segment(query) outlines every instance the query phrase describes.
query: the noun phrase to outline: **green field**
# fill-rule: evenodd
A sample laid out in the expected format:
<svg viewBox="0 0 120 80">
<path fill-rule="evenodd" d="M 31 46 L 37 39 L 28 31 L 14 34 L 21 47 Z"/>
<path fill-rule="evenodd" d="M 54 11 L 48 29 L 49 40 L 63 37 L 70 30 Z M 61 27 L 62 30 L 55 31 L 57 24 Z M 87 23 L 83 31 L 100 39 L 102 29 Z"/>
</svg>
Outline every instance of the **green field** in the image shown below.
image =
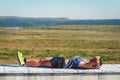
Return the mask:
<svg viewBox="0 0 120 80">
<path fill-rule="evenodd" d="M 120 26 L 115 26 L 103 25 L 105 26 L 99 25 L 71 25 L 73 26 L 67 25 L 69 26 L 62 26 L 44 27 L 34 27 L 30 28 L 12 29 L 8 29 L 0 28 L 0 64 L 17 64 L 17 62 L 16 53 L 19 51 L 23 52 L 24 56 L 27 58 L 43 57 L 62 56 L 66 58 L 70 58 L 74 56 L 79 56 L 84 57 L 88 59 L 90 59 L 95 56 L 97 55 L 101 56 L 105 64 L 106 63 L 120 63 Z"/>
</svg>

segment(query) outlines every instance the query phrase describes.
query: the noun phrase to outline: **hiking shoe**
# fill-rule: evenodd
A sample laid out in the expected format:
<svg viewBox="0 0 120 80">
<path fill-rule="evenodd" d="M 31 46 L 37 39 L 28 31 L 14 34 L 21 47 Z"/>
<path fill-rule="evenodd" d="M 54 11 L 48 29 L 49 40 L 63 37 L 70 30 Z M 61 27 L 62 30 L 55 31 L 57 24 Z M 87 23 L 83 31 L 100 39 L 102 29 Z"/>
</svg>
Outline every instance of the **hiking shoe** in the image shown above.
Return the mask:
<svg viewBox="0 0 120 80">
<path fill-rule="evenodd" d="M 22 57 L 22 52 L 18 52 L 17 55 L 18 61 L 21 66 L 23 66 L 25 63 L 23 55 Z"/>
</svg>

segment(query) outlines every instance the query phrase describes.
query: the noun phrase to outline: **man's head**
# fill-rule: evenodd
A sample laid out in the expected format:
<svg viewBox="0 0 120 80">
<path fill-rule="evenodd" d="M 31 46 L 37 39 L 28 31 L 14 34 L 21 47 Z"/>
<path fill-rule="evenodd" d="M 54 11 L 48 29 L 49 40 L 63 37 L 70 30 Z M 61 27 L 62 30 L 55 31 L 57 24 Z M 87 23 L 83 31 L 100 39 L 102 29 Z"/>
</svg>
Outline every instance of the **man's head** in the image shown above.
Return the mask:
<svg viewBox="0 0 120 80">
<path fill-rule="evenodd" d="M 100 56 L 97 56 L 89 61 L 92 63 L 91 66 L 91 67 L 99 69 L 102 65 L 102 60 Z"/>
</svg>

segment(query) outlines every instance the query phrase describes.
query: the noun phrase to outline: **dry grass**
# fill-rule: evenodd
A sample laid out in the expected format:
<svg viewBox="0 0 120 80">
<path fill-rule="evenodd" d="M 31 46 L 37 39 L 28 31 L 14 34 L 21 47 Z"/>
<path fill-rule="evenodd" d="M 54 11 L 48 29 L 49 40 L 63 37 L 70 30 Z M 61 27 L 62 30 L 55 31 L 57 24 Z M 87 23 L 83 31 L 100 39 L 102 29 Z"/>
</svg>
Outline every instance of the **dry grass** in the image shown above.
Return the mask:
<svg viewBox="0 0 120 80">
<path fill-rule="evenodd" d="M 33 28 L 15 29 L 0 29 L 0 63 L 8 64 L 11 63 L 17 63 L 16 55 L 17 51 L 22 51 L 25 57 L 29 58 L 30 57 L 46 57 L 59 56 L 63 56 L 67 58 L 70 58 L 77 55 L 80 56 L 84 57 L 88 59 L 89 59 L 97 55 L 103 56 L 102 57 L 105 63 L 120 63 L 120 26 L 56 26 L 54 27 L 37 28 Z"/>
</svg>

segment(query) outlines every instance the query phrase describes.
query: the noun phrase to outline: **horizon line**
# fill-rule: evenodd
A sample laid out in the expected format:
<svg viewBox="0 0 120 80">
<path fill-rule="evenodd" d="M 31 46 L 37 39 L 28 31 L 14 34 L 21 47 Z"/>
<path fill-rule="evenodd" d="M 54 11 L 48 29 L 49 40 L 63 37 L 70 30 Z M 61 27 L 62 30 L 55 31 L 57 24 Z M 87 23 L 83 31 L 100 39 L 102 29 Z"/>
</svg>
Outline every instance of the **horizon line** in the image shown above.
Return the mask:
<svg viewBox="0 0 120 80">
<path fill-rule="evenodd" d="M 62 19 L 75 20 L 111 20 L 120 19 L 120 18 L 82 18 L 80 19 L 67 17 L 39 17 L 27 16 L 0 16 L 1 17 L 14 17 L 27 18 L 39 18 L 43 19 L 42 18 L 46 19 L 50 19 L 50 18 L 55 19 L 64 18 Z"/>
</svg>

